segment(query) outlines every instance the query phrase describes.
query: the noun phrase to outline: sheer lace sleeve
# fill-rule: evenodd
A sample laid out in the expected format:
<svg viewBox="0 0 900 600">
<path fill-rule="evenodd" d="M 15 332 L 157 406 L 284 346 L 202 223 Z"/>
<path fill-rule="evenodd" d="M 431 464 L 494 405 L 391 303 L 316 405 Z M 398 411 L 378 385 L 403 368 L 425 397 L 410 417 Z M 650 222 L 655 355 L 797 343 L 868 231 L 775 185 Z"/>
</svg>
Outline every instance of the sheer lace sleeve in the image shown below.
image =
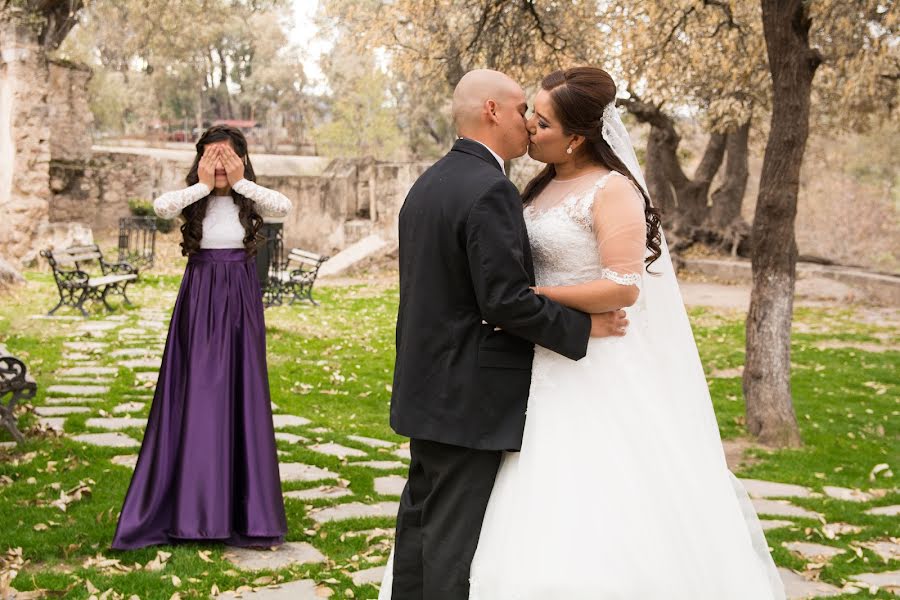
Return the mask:
<svg viewBox="0 0 900 600">
<path fill-rule="evenodd" d="M 615 173 L 596 191 L 592 208 L 593 228 L 597 241 L 602 267 L 602 279 L 607 279 L 621 285 L 641 286 L 646 248 L 646 226 L 643 198 L 627 178 Z"/>
<path fill-rule="evenodd" d="M 290 200 L 285 196 L 277 191 L 266 188 L 246 179 L 242 179 L 234 184 L 233 189 L 240 194 L 253 201 L 263 216 L 280 217 L 287 215 L 292 206 Z"/>
<path fill-rule="evenodd" d="M 189 187 L 175 191 L 165 193 L 155 200 L 153 204 L 154 210 L 157 216 L 166 219 L 172 219 L 179 215 L 184 208 L 205 197 L 210 193 L 209 187 L 202 183 L 198 183 Z"/>
</svg>

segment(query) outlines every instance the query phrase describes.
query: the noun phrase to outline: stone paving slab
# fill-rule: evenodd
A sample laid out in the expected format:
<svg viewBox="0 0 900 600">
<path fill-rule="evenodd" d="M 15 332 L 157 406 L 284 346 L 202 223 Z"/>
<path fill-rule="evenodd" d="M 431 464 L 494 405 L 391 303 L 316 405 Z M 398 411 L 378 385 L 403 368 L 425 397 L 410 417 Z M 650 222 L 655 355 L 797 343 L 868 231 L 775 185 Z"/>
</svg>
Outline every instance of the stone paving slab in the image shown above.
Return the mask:
<svg viewBox="0 0 900 600">
<path fill-rule="evenodd" d="M 96 446 L 113 447 L 139 447 L 140 443 L 129 436 L 119 432 L 113 432 L 111 433 L 92 433 L 76 435 L 72 437 L 72 439 Z"/>
<path fill-rule="evenodd" d="M 850 576 L 851 580 L 863 583 L 869 588 L 876 587 L 880 589 L 889 591 L 896 595 L 900 595 L 900 569 L 888 572 L 867 573 Z"/>
<path fill-rule="evenodd" d="M 799 497 L 809 497 L 812 492 L 809 488 L 797 485 L 751 479 L 740 479 L 749 495 L 753 498 Z"/>
<path fill-rule="evenodd" d="M 230 547 L 224 552 L 224 557 L 237 567 L 244 570 L 279 569 L 298 564 L 318 563 L 326 560 L 325 556 L 317 549 L 307 542 L 286 542 L 273 550 Z"/>
<path fill-rule="evenodd" d="M 275 428 L 302 426 L 308 425 L 311 421 L 308 419 L 294 415 L 286 414 L 280 414 L 276 415 L 273 415 L 273 423 Z"/>
<path fill-rule="evenodd" d="M 283 441 L 294 444 L 299 443 L 304 443 L 309 441 L 308 438 L 298 435 L 286 432 L 276 432 L 275 435 L 276 440 Z"/>
<path fill-rule="evenodd" d="M 866 511 L 866 514 L 872 515 L 883 516 L 900 516 L 900 505 L 891 505 L 889 506 L 883 506 L 870 509 Z"/>
<path fill-rule="evenodd" d="M 104 342 L 98 342 L 68 341 L 64 343 L 64 347 L 78 351 L 100 351 L 108 347 L 108 343 Z"/>
<path fill-rule="evenodd" d="M 284 493 L 284 497 L 299 500 L 309 500 L 334 499 L 348 496 L 353 494 L 350 490 L 346 488 L 335 486 L 322 486 L 317 488 L 289 491 Z"/>
<path fill-rule="evenodd" d="M 308 516 L 320 524 L 329 522 L 360 518 L 379 517 L 396 517 L 399 507 L 399 503 L 395 502 L 382 502 L 374 504 L 365 504 L 357 502 L 341 504 L 315 511 L 311 511 Z"/>
<path fill-rule="evenodd" d="M 80 352 L 71 352 L 71 353 L 62 354 L 61 358 L 66 361 L 76 361 L 78 362 L 92 360 L 93 356 L 92 355 Z"/>
<path fill-rule="evenodd" d="M 391 448 L 395 446 L 395 443 L 384 440 L 362 436 L 354 435 L 348 435 L 347 438 L 354 441 L 373 447 Z"/>
<path fill-rule="evenodd" d="M 106 417 L 104 418 L 89 418 L 85 423 L 87 427 L 93 427 L 111 430 L 119 430 L 134 427 L 144 429 L 147 423 L 146 419 L 141 418 L 121 417 Z"/>
<path fill-rule="evenodd" d="M 90 377 L 74 377 L 68 376 L 66 377 L 60 377 L 58 380 L 60 384 L 69 385 L 110 385 L 114 383 L 114 379 L 96 376 Z"/>
<path fill-rule="evenodd" d="M 786 542 L 782 544 L 787 549 L 799 555 L 808 561 L 823 559 L 828 560 L 847 551 L 843 549 L 816 543 L 796 541 L 794 542 Z"/>
<path fill-rule="evenodd" d="M 105 394 L 109 392 L 109 386 L 77 385 L 51 385 L 46 390 L 47 394 L 54 395 L 77 396 L 92 396 Z"/>
<path fill-rule="evenodd" d="M 760 519 L 760 523 L 764 531 L 790 526 L 796 525 L 793 521 L 778 520 L 774 520 Z"/>
<path fill-rule="evenodd" d="M 141 336 L 147 333 L 146 329 L 129 327 L 130 328 L 124 328 L 119 331 L 119 339 L 130 339 L 136 336 Z"/>
<path fill-rule="evenodd" d="M 872 551 L 886 562 L 893 560 L 900 560 L 900 543 L 893 540 L 873 540 L 875 541 L 861 542 L 860 545 Z"/>
<path fill-rule="evenodd" d="M 405 486 L 407 481 L 406 477 L 394 475 L 379 477 L 374 479 L 374 489 L 379 494 L 389 496 L 400 496 Z"/>
<path fill-rule="evenodd" d="M 136 372 L 134 373 L 136 381 L 144 382 L 148 382 L 157 383 L 158 377 L 158 371 L 149 371 L 147 372 Z"/>
<path fill-rule="evenodd" d="M 216 596 L 217 599 L 229 600 L 239 598 L 247 600 L 320 600 L 326 596 L 321 596 L 316 593 L 317 586 L 315 582 L 311 580 L 300 580 L 282 584 L 276 587 L 263 588 L 256 591 L 245 591 L 238 594 L 231 592 L 223 593 Z"/>
<path fill-rule="evenodd" d="M 35 407 L 34 411 L 38 416 L 47 417 L 59 416 L 63 415 L 92 412 L 90 407 L 66 405 L 68 406 L 47 406 Z"/>
<path fill-rule="evenodd" d="M 151 356 L 157 354 L 154 350 L 147 348 L 121 348 L 110 353 L 110 356 L 114 358 L 131 357 L 136 357 Z"/>
<path fill-rule="evenodd" d="M 39 425 L 45 428 L 54 430 L 58 432 L 64 432 L 64 425 L 66 418 L 64 417 L 40 417 L 39 420 Z"/>
<path fill-rule="evenodd" d="M 125 455 L 117 455 L 112 458 L 111 461 L 114 464 L 122 466 L 129 468 L 133 470 L 135 468 L 138 458 L 138 454 L 127 454 Z"/>
<path fill-rule="evenodd" d="M 153 329 L 166 329 L 166 323 L 159 320 L 154 320 L 147 319 L 138 321 L 138 326 Z"/>
<path fill-rule="evenodd" d="M 411 460 L 410 450 L 407 448 L 401 448 L 394 451 L 393 454 L 399 458 L 407 460 Z"/>
<path fill-rule="evenodd" d="M 141 402 L 129 402 L 120 404 L 113 408 L 113 412 L 119 414 L 137 412 L 141 411 L 145 408 L 145 404 Z"/>
<path fill-rule="evenodd" d="M 142 368 L 151 369 L 159 369 L 161 365 L 161 356 L 157 358 L 142 358 L 126 360 L 117 363 L 121 366 L 130 369 L 138 369 Z"/>
<path fill-rule="evenodd" d="M 352 573 L 350 576 L 355 585 L 360 586 L 369 584 L 380 585 L 385 575 L 386 567 L 384 566 L 379 566 Z"/>
<path fill-rule="evenodd" d="M 822 515 L 794 505 L 787 501 L 783 501 L 763 499 L 754 499 L 752 502 L 755 509 L 758 514 L 773 516 L 799 517 L 817 519 Z"/>
<path fill-rule="evenodd" d="M 76 404 L 101 402 L 105 399 L 97 397 L 51 397 L 44 400 L 45 405 L 65 405 L 74 403 Z"/>
<path fill-rule="evenodd" d="M 381 470 L 392 470 L 396 469 L 407 468 L 407 465 L 398 461 L 380 461 L 375 460 L 371 461 L 359 461 L 349 462 L 347 466 L 358 466 Z"/>
<path fill-rule="evenodd" d="M 833 539 L 835 536 L 860 533 L 863 529 L 862 527 L 845 523 L 835 522 L 837 523 L 828 523 L 822 526 L 821 528 L 823 532 L 829 539 Z"/>
<path fill-rule="evenodd" d="M 336 443 L 324 443 L 320 444 L 315 444 L 308 447 L 311 450 L 320 453 L 341 458 L 345 458 L 350 456 L 361 457 L 367 456 L 366 452 L 353 448 L 346 447 Z"/>
<path fill-rule="evenodd" d="M 119 369 L 115 367 L 91 366 L 79 366 L 60 370 L 57 375 L 64 376 L 75 376 L 102 375 L 117 375 Z"/>
<path fill-rule="evenodd" d="M 845 501 L 858 502 L 868 502 L 874 499 L 874 496 L 861 490 L 831 486 L 824 486 L 823 490 L 826 495 L 832 498 Z"/>
<path fill-rule="evenodd" d="M 83 323 L 78 329 L 79 331 L 94 332 L 105 332 L 116 328 L 120 326 L 120 324 L 115 322 L 104 321 L 91 321 Z"/>
<path fill-rule="evenodd" d="M 812 598 L 816 598 L 837 596 L 843 593 L 841 589 L 825 582 L 811 581 L 804 578 L 800 575 L 790 570 L 779 567 L 778 571 L 785 586 L 786 595 L 788 600 L 806 600 Z"/>
<path fill-rule="evenodd" d="M 331 479 L 338 479 L 339 475 L 326 469 L 301 463 L 279 463 L 280 478 L 282 482 L 301 481 L 307 482 Z"/>
<path fill-rule="evenodd" d="M 11 449 L 16 447 L 17 443 L 14 441 L 6 441 L 4 442 L 0 442 L 0 449 Z"/>
</svg>

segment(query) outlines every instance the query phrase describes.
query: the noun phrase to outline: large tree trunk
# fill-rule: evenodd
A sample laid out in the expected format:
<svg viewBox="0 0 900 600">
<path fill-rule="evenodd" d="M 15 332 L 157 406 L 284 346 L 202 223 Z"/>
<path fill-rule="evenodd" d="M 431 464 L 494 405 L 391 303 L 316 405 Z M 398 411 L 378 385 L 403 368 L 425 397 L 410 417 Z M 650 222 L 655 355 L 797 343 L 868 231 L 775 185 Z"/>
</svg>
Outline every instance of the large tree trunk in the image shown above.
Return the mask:
<svg viewBox="0 0 900 600">
<path fill-rule="evenodd" d="M 750 120 L 727 134 L 725 176 L 723 183 L 710 195 L 711 205 L 705 221 L 697 231 L 695 238 L 709 246 L 731 254 L 749 257 L 751 249 L 750 238 L 750 225 L 740 216 L 749 174 L 749 142 Z"/>
<path fill-rule="evenodd" d="M 656 106 L 634 98 L 623 103 L 639 121 L 652 125 L 647 145 L 646 172 L 648 191 L 656 206 L 661 210 L 668 229 L 677 238 L 690 238 L 707 217 L 709 210 L 708 200 L 711 183 L 722 163 L 725 152 L 726 136 L 720 133 L 711 134 L 700 163 L 695 171 L 693 178 L 689 178 L 683 171 L 678 158 L 678 149 L 681 139 L 675 128 L 673 120 Z"/>
<path fill-rule="evenodd" d="M 741 221 L 741 208 L 746 189 L 749 172 L 749 142 L 750 120 L 727 134 L 725 177 L 724 183 L 711 194 L 712 205 L 706 221 L 710 228 L 722 229 L 729 227 L 736 221 Z"/>
<path fill-rule="evenodd" d="M 805 0 L 762 0 L 763 24 L 773 88 L 773 106 L 770 131 L 764 158 L 752 234 L 754 248 L 752 254 L 753 286 L 746 328 L 747 337 L 746 362 L 743 378 L 748 430 L 764 444 L 782 447 L 801 445 L 801 441 L 791 397 L 790 339 L 797 253 L 794 229 L 801 166 L 809 131 L 810 96 L 813 77 L 822 59 L 809 45 L 808 34 L 811 23 Z"/>
</svg>

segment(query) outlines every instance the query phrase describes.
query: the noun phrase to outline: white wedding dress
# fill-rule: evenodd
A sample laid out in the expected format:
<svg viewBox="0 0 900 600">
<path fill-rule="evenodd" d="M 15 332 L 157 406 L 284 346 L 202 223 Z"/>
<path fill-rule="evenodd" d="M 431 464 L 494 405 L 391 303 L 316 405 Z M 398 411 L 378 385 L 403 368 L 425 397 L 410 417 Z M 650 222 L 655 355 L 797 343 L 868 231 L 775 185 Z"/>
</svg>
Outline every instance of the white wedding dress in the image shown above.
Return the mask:
<svg viewBox="0 0 900 600">
<path fill-rule="evenodd" d="M 634 230 L 635 210 L 643 214 L 643 199 L 634 188 L 633 204 L 596 212 L 593 205 L 611 178 L 623 175 L 594 173 L 571 181 L 553 181 L 525 211 L 538 286 L 570 285 L 601 279 L 641 287 L 638 303 L 628 309 L 630 324 L 625 337 L 590 339 L 586 357 L 576 362 L 540 347 L 536 348 L 531 389 L 521 453 L 505 453 L 487 510 L 471 570 L 470 600 L 781 600 L 786 597 L 757 518 L 743 487 L 727 468 L 707 385 L 667 250 L 647 272 L 612 255 L 635 254 L 634 241 L 642 246 L 647 233 Z M 391 562 L 379 598 L 391 598 Z M 629 223 L 631 227 L 597 222 L 598 214 Z"/>
</svg>

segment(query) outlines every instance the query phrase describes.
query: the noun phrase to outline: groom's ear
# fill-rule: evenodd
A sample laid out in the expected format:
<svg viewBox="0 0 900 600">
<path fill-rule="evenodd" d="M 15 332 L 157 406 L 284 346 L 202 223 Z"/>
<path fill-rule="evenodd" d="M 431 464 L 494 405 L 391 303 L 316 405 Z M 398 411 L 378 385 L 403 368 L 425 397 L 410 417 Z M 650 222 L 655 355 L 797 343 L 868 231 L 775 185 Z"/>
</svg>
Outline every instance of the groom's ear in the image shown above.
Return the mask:
<svg viewBox="0 0 900 600">
<path fill-rule="evenodd" d="M 484 107 L 486 116 L 489 120 L 494 122 L 498 121 L 497 112 L 497 105 L 495 101 L 491 99 L 485 101 Z"/>
</svg>

